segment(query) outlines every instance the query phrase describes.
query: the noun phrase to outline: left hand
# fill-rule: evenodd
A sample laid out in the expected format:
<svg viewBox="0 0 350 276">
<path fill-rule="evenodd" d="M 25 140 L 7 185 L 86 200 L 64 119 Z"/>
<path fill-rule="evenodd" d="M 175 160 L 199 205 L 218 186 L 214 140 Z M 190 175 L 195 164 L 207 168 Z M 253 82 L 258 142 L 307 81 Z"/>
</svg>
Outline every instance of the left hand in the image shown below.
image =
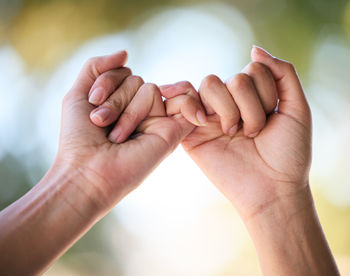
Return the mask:
<svg viewBox="0 0 350 276">
<path fill-rule="evenodd" d="M 78 171 L 86 180 L 81 189 L 105 211 L 109 210 L 122 198 L 141 183 L 144 178 L 172 151 L 176 148 L 180 141 L 193 130 L 195 124 L 199 124 L 196 120 L 189 122 L 181 115 L 170 117 L 166 116 L 165 107 L 159 89 L 156 85 L 144 82 L 140 77 L 130 75 L 130 70 L 126 68 L 113 69 L 116 58 L 123 59 L 119 55 L 96 58 L 89 61 L 84 67 L 76 83 L 64 100 L 63 106 L 62 129 L 60 138 L 59 151 L 56 164 L 67 163 Z M 190 101 L 178 102 L 182 105 L 184 117 L 203 109 L 197 96 Z M 87 101 L 91 102 L 99 104 L 98 108 Z"/>
</svg>

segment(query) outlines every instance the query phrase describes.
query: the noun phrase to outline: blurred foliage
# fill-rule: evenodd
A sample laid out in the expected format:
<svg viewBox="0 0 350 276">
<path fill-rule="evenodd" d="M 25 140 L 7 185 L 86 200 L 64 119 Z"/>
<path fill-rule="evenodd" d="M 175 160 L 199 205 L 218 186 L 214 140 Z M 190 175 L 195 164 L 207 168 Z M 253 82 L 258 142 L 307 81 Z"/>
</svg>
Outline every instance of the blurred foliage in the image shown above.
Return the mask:
<svg viewBox="0 0 350 276">
<path fill-rule="evenodd" d="M 28 178 L 26 171 L 21 162 L 16 158 L 11 155 L 7 155 L 0 159 L 0 210 L 2 210 L 24 194 L 31 188 L 31 182 Z"/>
<path fill-rule="evenodd" d="M 339 255 L 350 255 L 350 215 L 350 206 L 338 206 L 331 203 L 326 199 L 324 194 L 317 190 L 314 194 L 315 205 L 319 214 L 319 218 L 330 245 L 332 251 Z"/>
<path fill-rule="evenodd" d="M 62 256 L 57 264 L 54 264 L 47 274 L 51 275 L 51 271 L 60 271 L 60 267 L 64 264 L 64 267 L 69 267 L 70 271 L 74 271 L 78 275 L 122 275 L 122 265 L 119 263 L 120 259 L 116 258 L 115 253 L 112 248 L 111 237 L 111 232 L 119 231 L 118 232 L 120 236 L 122 232 L 113 213 L 110 213 L 98 222 L 76 243 Z"/>
<path fill-rule="evenodd" d="M 3 5 L 3 9 L 7 7 L 12 13 L 17 8 L 17 12 L 12 18 L 7 20 L 6 28 L 0 28 L 0 36 L 5 36 L 18 51 L 30 66 L 38 67 L 46 69 L 51 68 L 75 49 L 81 43 L 96 36 L 123 30 L 130 25 L 143 19 L 145 14 L 154 12 L 156 8 L 160 8 L 171 5 L 189 5 L 208 2 L 217 2 L 221 1 L 179 0 L 152 0 L 148 1 L 142 0 L 102 0 L 98 1 L 88 0 L 23 0 L 20 6 L 17 1 L 4 1 L 12 5 Z M 277 55 L 294 62 L 301 73 L 306 72 L 312 51 L 319 40 L 319 36 L 332 32 L 344 33 L 344 17 L 349 28 L 349 12 L 344 15 L 347 0 L 330 1 L 326 0 L 227 0 L 222 2 L 234 6 L 246 16 L 252 27 L 256 38 L 256 43 L 265 47 Z"/>
<path fill-rule="evenodd" d="M 10 43 L 27 63 L 28 67 L 46 71 L 53 70 L 58 63 L 68 57 L 78 46 L 94 37 L 136 27 L 159 9 L 171 6 L 193 5 L 200 3 L 222 2 L 237 8 L 247 19 L 253 30 L 257 45 L 263 46 L 278 56 L 293 62 L 302 76 L 307 74 L 313 52 L 321 39 L 329 35 L 338 35 L 341 39 L 348 40 L 350 35 L 350 1 L 346 0 L 225 0 L 221 1 L 201 0 L 123 0 L 0 0 L 0 43 Z M 79 275 L 113 275 L 120 274 L 120 264 L 116 263 L 108 240 L 103 234 L 106 228 L 115 229 L 119 227 L 115 219 L 107 216 L 65 254 L 57 265 L 63 262 Z M 350 207 L 335 206 L 326 200 L 320 193 L 316 193 L 316 205 L 323 225 L 331 246 L 335 253 L 341 255 L 350 255 Z M 21 161 L 11 155 L 7 155 L 0 160 L 0 211 L 29 190 L 32 184 Z M 238 263 L 229 267 L 220 275 L 231 275 L 237 267 Z M 252 258 L 250 252 L 242 258 Z M 252 271 L 257 269 L 253 266 Z"/>
</svg>

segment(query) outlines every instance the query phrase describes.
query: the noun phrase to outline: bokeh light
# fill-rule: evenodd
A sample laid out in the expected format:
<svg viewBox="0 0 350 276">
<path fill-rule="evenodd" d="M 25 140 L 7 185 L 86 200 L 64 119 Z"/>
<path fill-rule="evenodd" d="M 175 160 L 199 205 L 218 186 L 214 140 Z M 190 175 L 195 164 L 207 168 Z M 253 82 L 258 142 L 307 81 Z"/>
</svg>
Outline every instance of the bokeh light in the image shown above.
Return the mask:
<svg viewBox="0 0 350 276">
<path fill-rule="evenodd" d="M 263 46 L 279 57 L 290 60 L 296 65 L 312 108 L 314 121 L 313 156 L 311 183 L 321 221 L 342 274 L 350 274 L 350 189 L 348 183 L 350 165 L 349 154 L 350 123 L 349 119 L 349 89 L 350 47 L 349 42 L 350 2 L 341 0 L 336 3 L 327 1 L 258 0 L 250 1 L 114 1 L 110 0 L 96 1 L 49 0 L 0 1 L 0 97 L 0 129 L 0 205 L 4 208 L 23 194 L 40 179 L 54 159 L 57 149 L 62 98 L 69 89 L 85 60 L 92 56 L 107 54 L 122 49 L 129 50 L 129 67 L 146 81 L 160 85 L 188 79 L 197 87 L 205 76 L 214 73 L 224 80 L 238 72 L 248 63 L 251 46 L 255 44 Z M 56 263 L 48 270 L 47 275 L 261 275 L 255 251 L 244 226 L 233 207 L 211 184 L 180 147 L 164 161 L 138 189 L 129 195 Z"/>
</svg>

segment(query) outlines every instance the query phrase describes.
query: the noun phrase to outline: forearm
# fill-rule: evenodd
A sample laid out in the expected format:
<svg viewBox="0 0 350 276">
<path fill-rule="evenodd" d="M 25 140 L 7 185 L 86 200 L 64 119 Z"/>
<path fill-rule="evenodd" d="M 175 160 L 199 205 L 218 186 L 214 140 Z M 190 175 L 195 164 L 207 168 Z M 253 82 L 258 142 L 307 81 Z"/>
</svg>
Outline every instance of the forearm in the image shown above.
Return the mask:
<svg viewBox="0 0 350 276">
<path fill-rule="evenodd" d="M 78 239 L 88 230 L 101 215 L 100 209 L 96 204 L 88 195 L 90 187 L 85 178 L 76 170 L 68 166 L 53 167 L 37 185 L 24 196 L 0 213 L 0 275 L 29 275 L 38 274 L 42 272 L 56 259 L 62 254 Z M 86 186 L 86 191 L 81 188 L 84 185 Z"/>
<path fill-rule="evenodd" d="M 311 193 L 308 186 L 305 190 L 295 196 L 288 196 L 275 201 L 252 217 L 245 220 L 247 226 L 256 248 L 264 275 L 339 275 L 336 265 L 331 253 L 324 235 L 315 210 Z"/>
</svg>

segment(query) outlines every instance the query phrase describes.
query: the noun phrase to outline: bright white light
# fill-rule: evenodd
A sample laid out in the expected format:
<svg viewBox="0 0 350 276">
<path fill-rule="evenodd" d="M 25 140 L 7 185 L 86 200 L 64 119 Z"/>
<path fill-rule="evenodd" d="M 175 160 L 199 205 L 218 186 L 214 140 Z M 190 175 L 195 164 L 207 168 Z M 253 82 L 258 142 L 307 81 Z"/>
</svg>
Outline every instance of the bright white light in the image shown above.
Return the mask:
<svg viewBox="0 0 350 276">
<path fill-rule="evenodd" d="M 315 180 L 313 184 L 318 184 L 322 189 L 329 200 L 338 205 L 346 205 L 350 204 L 350 187 L 348 181 L 349 177 L 350 165 L 347 160 L 350 153 L 349 147 L 350 131 L 349 117 L 350 117 L 349 85 L 348 70 L 343 70 L 350 67 L 350 52 L 348 45 L 344 45 L 339 41 L 334 40 L 331 38 L 326 38 L 320 45 L 315 54 L 312 66 L 310 70 L 310 75 L 312 86 L 307 90 L 311 92 L 310 97 L 312 105 L 314 129 L 314 137 L 313 162 L 312 175 Z"/>
<path fill-rule="evenodd" d="M 26 74 L 25 70 L 25 66 L 22 60 L 15 50 L 9 45 L 0 48 L 0 98 L 1 98 L 0 105 L 1 114 L 0 119 L 0 158 L 5 154 L 11 152 L 12 155 L 21 155 L 28 151 L 33 146 L 36 139 L 34 121 L 35 115 L 36 93 L 34 93 L 35 79 L 32 75 Z"/>
</svg>

